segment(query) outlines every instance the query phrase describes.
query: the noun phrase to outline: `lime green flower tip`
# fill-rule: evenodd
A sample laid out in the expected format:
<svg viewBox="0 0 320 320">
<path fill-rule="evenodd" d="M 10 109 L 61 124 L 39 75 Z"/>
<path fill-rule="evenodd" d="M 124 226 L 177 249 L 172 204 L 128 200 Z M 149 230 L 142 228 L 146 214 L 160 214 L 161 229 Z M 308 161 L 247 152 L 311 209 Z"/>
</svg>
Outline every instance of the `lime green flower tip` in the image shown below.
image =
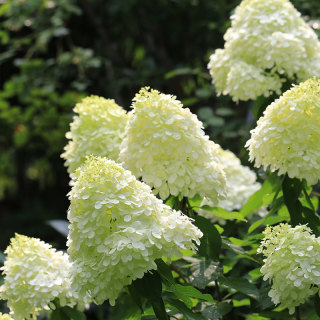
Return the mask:
<svg viewBox="0 0 320 320">
<path fill-rule="evenodd" d="M 144 273 L 157 268 L 155 260 L 164 256 L 168 258 L 175 256 L 181 256 L 181 248 L 196 250 L 194 242 L 199 244 L 199 239 L 202 235 L 201 231 L 192 224 L 190 219 L 180 212 L 173 210 L 152 194 L 150 187 L 139 181 L 129 172 L 111 160 L 94 156 L 88 158 L 84 165 L 77 169 L 77 178 L 69 195 L 71 203 L 67 218 L 71 221 L 68 242 L 68 251 L 73 262 L 73 280 L 74 290 L 84 295 L 89 294 L 95 303 L 100 304 L 109 299 L 112 305 L 122 290 L 134 280 L 143 277 Z"/>
<path fill-rule="evenodd" d="M 250 161 L 254 160 L 256 167 L 264 166 L 266 169 L 269 165 L 272 172 L 278 170 L 279 175 L 287 173 L 290 178 L 306 179 L 307 183 L 313 185 L 319 180 L 320 174 L 320 129 L 319 125 L 320 117 L 320 80 L 313 78 L 302 83 L 285 92 L 281 97 L 268 106 L 263 115 L 257 122 L 257 127 L 251 131 L 251 137 L 245 146 L 249 149 Z"/>
<path fill-rule="evenodd" d="M 293 227 L 287 224 L 281 224 L 274 227 L 267 227 L 264 232 L 265 237 L 262 241 L 257 253 L 262 253 L 265 257 L 261 271 L 264 276 L 264 280 L 268 280 L 272 283 L 272 287 L 268 295 L 276 305 L 280 303 L 280 307 L 285 307 L 289 308 L 289 313 L 293 314 L 296 307 L 303 303 L 310 297 L 319 291 L 320 279 L 320 238 L 316 238 L 311 232 L 311 229 L 305 225 L 301 225 Z"/>
<path fill-rule="evenodd" d="M 114 100 L 95 96 L 90 96 L 85 98 L 74 107 L 74 112 L 78 114 L 73 120 L 70 126 L 70 131 L 65 135 L 70 140 L 65 148 L 65 152 L 60 156 L 63 158 L 70 174 L 74 172 L 79 166 L 83 164 L 87 156 L 91 154 L 98 156 L 104 156 L 117 161 L 119 154 L 119 147 L 124 135 L 124 130 L 127 122 L 128 116 L 125 110 L 116 104 Z"/>
<path fill-rule="evenodd" d="M 0 312 L 0 320 L 13 320 L 13 318 L 8 314 L 4 314 Z"/>
<path fill-rule="evenodd" d="M 206 136 L 203 130 L 203 125 L 189 109 L 183 107 L 182 103 L 173 96 L 164 94 L 148 88 L 143 88 L 134 98 L 132 114 L 127 126 L 124 140 L 121 145 L 119 158 L 124 167 L 153 188 L 153 192 L 160 195 L 161 199 L 165 200 L 169 195 L 193 198 L 197 194 L 208 197 L 215 203 L 224 196 L 225 188 L 225 178 L 222 166 L 218 162 L 217 145 Z"/>
<path fill-rule="evenodd" d="M 49 303 L 58 298 L 61 306 L 65 305 L 74 306 L 79 299 L 78 295 L 71 290 L 70 272 L 71 266 L 67 254 L 57 251 L 48 244 L 38 239 L 17 234 L 11 241 L 5 252 L 7 256 L 2 268 L 4 277 L 4 283 L 0 288 L 0 299 L 8 300 L 8 305 L 15 320 L 30 319 L 35 317 L 45 310 L 49 310 Z"/>
<path fill-rule="evenodd" d="M 288 0 L 274 0 L 270 1 L 258 0 L 244 0 L 236 9 L 234 14 L 231 18 L 231 27 L 227 31 L 224 37 L 225 41 L 224 49 L 217 49 L 211 57 L 208 66 L 214 84 L 219 94 L 231 95 L 234 101 L 254 99 L 261 95 L 268 96 L 274 92 L 280 94 L 283 81 L 282 75 L 287 78 L 303 81 L 313 76 L 320 76 L 320 44 L 316 34 L 301 17 L 299 13 Z"/>
</svg>

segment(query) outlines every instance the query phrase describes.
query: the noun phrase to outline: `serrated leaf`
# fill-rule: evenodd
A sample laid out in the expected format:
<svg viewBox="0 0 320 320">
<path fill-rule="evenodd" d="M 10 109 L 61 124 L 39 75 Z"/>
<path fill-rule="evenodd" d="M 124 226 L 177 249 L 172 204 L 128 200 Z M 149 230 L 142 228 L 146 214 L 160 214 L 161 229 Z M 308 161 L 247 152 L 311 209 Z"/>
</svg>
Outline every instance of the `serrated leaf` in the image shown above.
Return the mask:
<svg viewBox="0 0 320 320">
<path fill-rule="evenodd" d="M 210 282 L 217 280 L 220 275 L 221 275 L 223 271 L 221 266 L 219 262 L 217 261 L 212 260 L 208 259 L 204 259 L 193 262 L 190 266 L 191 273 L 190 280 L 191 284 L 196 287 L 200 289 L 204 289 Z"/>
</svg>

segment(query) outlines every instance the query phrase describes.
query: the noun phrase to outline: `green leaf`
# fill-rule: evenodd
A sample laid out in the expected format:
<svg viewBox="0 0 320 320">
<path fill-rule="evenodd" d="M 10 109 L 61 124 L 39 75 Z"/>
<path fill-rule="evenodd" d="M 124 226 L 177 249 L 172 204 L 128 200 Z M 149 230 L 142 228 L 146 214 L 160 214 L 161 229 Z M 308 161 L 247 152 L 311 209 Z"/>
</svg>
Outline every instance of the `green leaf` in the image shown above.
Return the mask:
<svg viewBox="0 0 320 320">
<path fill-rule="evenodd" d="M 80 311 L 74 308 L 68 307 L 70 306 L 66 306 L 62 308 L 61 307 L 61 311 L 66 314 L 69 318 L 69 319 L 78 320 L 86 320 L 86 317 L 83 312 Z"/>
<path fill-rule="evenodd" d="M 70 318 L 63 312 L 62 308 L 55 308 L 57 309 L 53 310 L 50 316 L 50 320 L 70 320 Z"/>
<path fill-rule="evenodd" d="M 221 248 L 221 238 L 219 233 L 215 227 L 213 226 L 209 220 L 203 217 L 199 216 L 195 216 L 194 218 L 195 220 L 194 224 L 203 232 L 203 236 L 200 240 L 201 242 L 199 247 L 198 248 L 198 254 L 204 257 L 215 260 L 218 260 Z"/>
<path fill-rule="evenodd" d="M 264 220 L 265 219 L 261 219 L 256 221 L 249 227 L 248 232 L 249 235 L 251 233 L 261 225 L 263 224 Z"/>
<path fill-rule="evenodd" d="M 236 245 L 232 243 L 227 239 L 223 238 L 222 241 L 223 247 L 227 249 L 231 249 L 234 252 L 238 254 L 246 254 L 246 251 L 240 246 Z"/>
<path fill-rule="evenodd" d="M 320 317 L 320 298 L 318 294 L 315 294 L 314 299 L 314 304 L 315 310 L 318 316 Z"/>
<path fill-rule="evenodd" d="M 157 265 L 157 270 L 163 280 L 166 280 L 164 281 L 169 283 L 167 284 L 174 284 L 175 282 L 173 276 L 169 267 L 162 259 L 157 259 L 155 261 Z"/>
<path fill-rule="evenodd" d="M 200 207 L 203 200 L 203 198 L 197 194 L 196 196 L 191 199 L 188 199 L 189 201 L 190 206 L 193 208 L 198 208 Z"/>
<path fill-rule="evenodd" d="M 210 305 L 206 307 L 205 307 L 201 313 L 206 319 L 211 320 L 220 320 L 222 316 L 219 312 L 218 309 L 219 308 L 215 305 Z"/>
<path fill-rule="evenodd" d="M 226 300 L 222 302 L 219 302 L 217 305 L 218 312 L 223 316 L 229 313 L 232 309 L 232 304 L 231 300 Z"/>
<path fill-rule="evenodd" d="M 209 259 L 201 259 L 203 260 L 198 260 L 194 262 L 190 265 L 191 274 L 190 281 L 192 285 L 200 289 L 204 289 L 210 282 L 217 280 L 220 275 L 222 274 L 223 270 L 219 262 Z"/>
<path fill-rule="evenodd" d="M 302 207 L 303 218 L 306 223 L 308 223 L 309 226 L 312 230 L 315 235 L 318 236 L 320 235 L 320 219 L 313 210 L 307 207 L 303 206 Z"/>
<path fill-rule="evenodd" d="M 230 212 L 220 207 L 211 207 L 207 205 L 205 205 L 200 208 L 214 214 L 214 216 L 228 220 L 232 220 L 235 219 L 239 221 L 247 221 L 243 216 L 243 215 L 238 212 Z"/>
<path fill-rule="evenodd" d="M 264 282 L 265 285 L 259 290 L 259 299 L 257 303 L 257 307 L 261 310 L 264 310 L 272 308 L 275 306 L 270 297 L 268 294 L 270 290 L 270 286 L 268 285 Z"/>
<path fill-rule="evenodd" d="M 184 303 L 178 300 L 174 299 L 167 299 L 168 303 L 177 309 L 184 315 L 187 320 L 207 320 L 202 315 L 193 313 Z"/>
<path fill-rule="evenodd" d="M 219 279 L 219 283 L 228 287 L 236 290 L 254 299 L 258 300 L 259 298 L 259 292 L 255 285 L 251 283 L 246 279 L 244 278 L 235 278 L 229 277 L 231 278 L 220 277 Z"/>
<path fill-rule="evenodd" d="M 143 313 L 142 300 L 140 295 L 138 291 L 134 285 L 129 285 L 128 288 L 129 292 L 133 302 L 138 306 L 141 312 L 142 313 Z"/>
<path fill-rule="evenodd" d="M 164 77 L 166 78 L 164 79 L 169 79 L 178 76 L 183 75 L 196 74 L 200 72 L 200 69 L 194 69 L 186 67 L 184 68 L 178 68 L 166 73 Z"/>
<path fill-rule="evenodd" d="M 302 190 L 303 185 L 301 180 L 295 178 L 293 179 L 289 178 L 286 174 L 286 176 L 282 184 L 283 193 L 285 205 L 287 206 L 290 215 L 291 223 L 294 227 L 295 226 L 301 223 L 302 224 L 304 223 L 302 215 L 302 206 L 298 198 L 299 198 L 300 195 Z"/>
<path fill-rule="evenodd" d="M 178 284 L 176 284 L 172 286 L 171 285 L 170 289 L 178 298 L 183 297 L 197 298 L 206 301 L 213 302 L 213 299 L 211 295 L 209 294 L 204 294 L 195 288 L 191 286 L 186 286 Z"/>
<path fill-rule="evenodd" d="M 146 298 L 151 304 L 158 319 L 159 320 L 168 320 L 168 316 L 165 309 L 164 303 L 162 299 L 162 287 L 161 278 L 157 271 L 153 271 L 145 274 L 142 279 L 138 279 L 133 282 L 133 285 L 140 295 Z"/>
<path fill-rule="evenodd" d="M 270 174 L 268 178 L 263 184 L 261 188 L 250 197 L 248 201 L 243 207 L 240 212 L 240 214 L 244 217 L 245 217 L 255 211 L 262 207 L 263 205 L 267 205 L 272 201 L 273 197 L 268 196 L 274 192 L 279 186 L 279 182 L 280 180 L 278 176 L 274 174 Z M 268 200 L 269 201 L 264 201 L 264 200 L 267 196 Z"/>
</svg>

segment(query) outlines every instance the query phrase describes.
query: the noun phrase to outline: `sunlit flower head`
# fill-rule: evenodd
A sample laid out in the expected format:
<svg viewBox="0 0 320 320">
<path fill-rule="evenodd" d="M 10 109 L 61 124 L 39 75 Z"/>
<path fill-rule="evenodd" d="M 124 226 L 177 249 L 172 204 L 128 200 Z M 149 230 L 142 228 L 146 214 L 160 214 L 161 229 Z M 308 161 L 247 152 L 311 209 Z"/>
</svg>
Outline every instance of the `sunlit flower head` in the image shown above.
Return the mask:
<svg viewBox="0 0 320 320">
<path fill-rule="evenodd" d="M 8 314 L 2 314 L 0 311 L 0 320 L 13 320 L 13 318 Z"/>
<path fill-rule="evenodd" d="M 181 255 L 181 248 L 195 249 L 195 243 L 199 243 L 199 239 L 202 235 L 201 231 L 192 224 L 190 219 L 180 212 L 173 210 L 153 195 L 149 186 L 139 181 L 129 172 L 113 161 L 105 158 L 89 157 L 82 168 L 76 170 L 77 179 L 69 195 L 71 202 L 68 217 L 71 223 L 68 241 L 69 251 L 74 267 L 73 276 L 74 290 L 84 295 L 88 293 L 98 305 L 109 299 L 112 305 L 124 287 L 130 284 L 134 280 L 142 277 L 148 271 L 156 268 L 155 260 L 164 256 L 168 258 Z"/>
<path fill-rule="evenodd" d="M 264 280 L 269 280 L 272 284 L 272 288 L 269 292 L 269 296 L 276 305 L 280 303 L 280 307 L 288 307 L 290 315 L 294 313 L 296 307 L 303 303 L 319 290 L 320 280 L 320 239 L 311 233 L 311 229 L 304 225 L 293 227 L 287 224 L 281 224 L 274 227 L 267 227 L 264 233 L 265 237 L 262 242 L 258 252 L 263 254 L 265 257 L 261 271 L 264 276 Z"/>
<path fill-rule="evenodd" d="M 91 154 L 98 156 L 104 156 L 117 161 L 119 154 L 119 146 L 123 138 L 125 128 L 128 116 L 125 110 L 116 104 L 114 100 L 95 96 L 90 96 L 85 98 L 74 107 L 74 112 L 78 114 L 74 118 L 70 126 L 70 131 L 65 136 L 71 141 L 65 146 L 65 151 L 61 156 L 66 160 L 65 164 L 68 168 L 68 173 L 73 173 L 79 166 L 83 164 L 87 156 Z"/>
<path fill-rule="evenodd" d="M 290 90 L 286 91 L 281 97 L 268 106 L 263 115 L 257 122 L 257 127 L 251 131 L 251 137 L 245 146 L 249 148 L 250 161 L 254 160 L 256 167 L 264 166 L 266 169 L 269 165 L 272 172 L 278 170 L 279 175 L 287 173 L 290 178 L 306 179 L 309 185 L 315 184 L 320 177 L 320 129 L 319 125 L 320 117 L 320 80 L 313 78 L 295 86 Z"/>
<path fill-rule="evenodd" d="M 316 34 L 301 17 L 299 13 L 288 0 L 274 0 L 270 1 L 258 0 L 244 0 L 236 9 L 234 14 L 231 18 L 231 26 L 227 31 L 224 37 L 225 41 L 224 49 L 217 49 L 211 57 L 208 66 L 214 84 L 219 94 L 231 95 L 234 101 L 254 99 L 261 95 L 268 96 L 275 91 L 279 95 L 285 78 L 299 81 L 303 81 L 312 76 L 320 76 L 320 44 Z"/>
<path fill-rule="evenodd" d="M 4 277 L 4 283 L 0 288 L 0 299 L 7 300 L 8 305 L 15 320 L 29 319 L 34 318 L 44 310 L 49 309 L 48 304 L 58 298 L 61 306 L 67 305 L 72 306 L 76 304 L 79 299 L 78 295 L 71 290 L 71 284 L 70 275 L 71 265 L 67 254 L 57 251 L 48 244 L 38 239 L 17 234 L 11 241 L 5 252 L 7 256 L 2 268 Z"/>
<path fill-rule="evenodd" d="M 160 93 L 161 92 L 143 87 L 134 99 L 132 115 L 128 123 L 125 136 L 120 148 L 120 160 L 125 168 L 130 170 L 136 177 L 140 178 L 154 189 L 154 193 L 159 195 L 164 201 L 169 195 L 193 198 L 197 194 L 208 197 L 215 203 L 223 196 L 225 187 L 225 179 L 222 167 L 218 161 L 217 151 L 218 146 L 205 135 L 202 123 L 186 108 L 173 96 Z"/>
</svg>

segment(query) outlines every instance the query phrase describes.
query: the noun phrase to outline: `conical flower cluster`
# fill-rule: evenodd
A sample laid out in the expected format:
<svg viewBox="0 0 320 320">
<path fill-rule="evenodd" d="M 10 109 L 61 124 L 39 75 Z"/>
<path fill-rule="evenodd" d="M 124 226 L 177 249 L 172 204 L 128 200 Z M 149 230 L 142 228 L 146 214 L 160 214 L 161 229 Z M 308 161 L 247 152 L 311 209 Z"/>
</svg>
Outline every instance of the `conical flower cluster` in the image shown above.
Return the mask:
<svg viewBox="0 0 320 320">
<path fill-rule="evenodd" d="M 91 154 L 98 156 L 104 156 L 117 161 L 119 154 L 119 147 L 124 135 L 124 130 L 127 122 L 128 116 L 125 110 L 116 104 L 114 100 L 95 96 L 90 96 L 85 98 L 74 107 L 74 112 L 78 114 L 73 120 L 70 126 L 70 131 L 65 135 L 70 140 L 65 148 L 65 152 L 60 156 L 66 160 L 65 164 L 68 168 L 68 173 L 73 173 L 79 166 L 83 164 L 87 156 Z"/>
<path fill-rule="evenodd" d="M 268 294 L 276 305 L 280 303 L 280 307 L 288 307 L 290 314 L 294 313 L 295 307 L 303 303 L 311 296 L 318 292 L 320 283 L 320 238 L 316 238 L 315 235 L 311 234 L 311 229 L 304 225 L 300 225 L 293 228 L 287 224 L 281 224 L 275 227 L 267 227 L 264 233 L 265 236 L 258 251 L 266 257 L 261 271 L 264 276 L 264 280 L 269 279 L 272 283 L 272 288 Z"/>
<path fill-rule="evenodd" d="M 285 78 L 293 80 L 303 81 L 313 76 L 320 76 L 320 44 L 316 34 L 301 17 L 299 13 L 288 0 L 243 0 L 231 18 L 232 25 L 227 31 L 224 37 L 225 41 L 224 49 L 219 49 L 211 56 L 208 66 L 215 86 L 218 92 L 231 95 L 234 101 L 254 99 L 261 95 L 268 96 L 273 92 L 280 94 L 282 85 Z"/>
<path fill-rule="evenodd" d="M 12 240 L 5 252 L 7 255 L 4 265 L 2 268 L 4 276 L 4 283 L 0 288 L 0 299 L 8 300 L 8 305 L 15 320 L 19 320 L 35 318 L 42 311 L 49 308 L 48 304 L 58 297 L 61 306 L 68 305 L 72 306 L 76 304 L 77 296 L 71 289 L 71 282 L 70 277 L 71 263 L 69 262 L 68 255 L 57 251 L 48 244 L 38 239 L 17 234 Z"/>
<path fill-rule="evenodd" d="M 251 131 L 251 139 L 247 142 L 246 147 L 248 147 L 251 161 L 255 160 L 255 166 L 259 168 L 262 164 L 266 169 L 269 165 L 272 172 L 278 170 L 279 175 L 286 173 L 292 178 L 306 179 L 309 185 L 315 184 L 320 177 L 320 129 L 319 125 L 320 117 L 320 80 L 310 79 L 287 91 L 278 99 L 268 106 L 263 115 L 257 122 L 257 127 Z"/>
<path fill-rule="evenodd" d="M 125 136 L 120 148 L 120 160 L 125 168 L 130 170 L 138 179 L 142 176 L 142 180 L 153 188 L 155 194 L 159 194 L 164 201 L 170 194 L 174 196 L 180 195 L 191 198 L 197 194 L 208 197 L 216 203 L 224 193 L 225 185 L 225 179 L 222 167 L 218 162 L 218 157 L 216 153 L 218 146 L 210 140 L 204 133 L 202 123 L 173 96 L 163 94 L 156 90 L 150 90 L 144 87 L 134 99 L 132 116 L 128 123 Z"/>
<path fill-rule="evenodd" d="M 74 276 L 73 283 L 76 290 L 83 294 L 89 293 L 94 301 L 99 305 L 108 298 L 112 305 L 123 288 L 128 285 L 134 280 L 143 276 L 148 270 L 156 269 L 155 259 L 163 257 L 181 256 L 181 248 L 195 249 L 194 241 L 199 244 L 199 239 L 202 235 L 201 231 L 192 224 L 189 218 L 165 205 L 152 194 L 150 187 L 139 181 L 129 172 L 113 161 L 105 158 L 99 158 L 90 157 L 82 168 L 76 171 L 77 179 L 69 195 L 71 203 L 68 214 L 68 218 L 71 222 L 68 240 L 69 251 L 74 267 Z"/>
</svg>

